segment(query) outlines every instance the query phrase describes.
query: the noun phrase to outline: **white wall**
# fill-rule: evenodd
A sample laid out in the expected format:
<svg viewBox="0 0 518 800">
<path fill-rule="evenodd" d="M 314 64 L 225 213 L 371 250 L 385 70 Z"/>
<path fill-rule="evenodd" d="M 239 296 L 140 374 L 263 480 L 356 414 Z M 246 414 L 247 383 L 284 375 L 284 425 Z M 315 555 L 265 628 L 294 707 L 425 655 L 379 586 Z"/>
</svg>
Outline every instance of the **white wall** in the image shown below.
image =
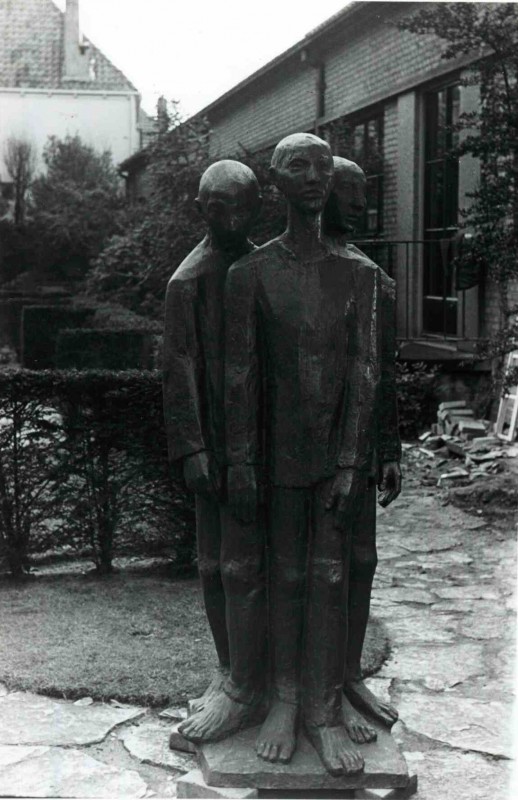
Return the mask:
<svg viewBox="0 0 518 800">
<path fill-rule="evenodd" d="M 8 181 L 3 160 L 4 143 L 9 136 L 18 136 L 30 139 L 35 145 L 39 158 L 38 168 L 42 167 L 41 154 L 49 136 L 54 135 L 60 138 L 78 133 L 84 141 L 99 150 L 110 149 L 116 165 L 138 150 L 139 141 L 137 127 L 137 95 L 111 93 L 67 92 L 38 91 L 29 89 L 11 90 L 0 89 L 0 180 Z"/>
</svg>

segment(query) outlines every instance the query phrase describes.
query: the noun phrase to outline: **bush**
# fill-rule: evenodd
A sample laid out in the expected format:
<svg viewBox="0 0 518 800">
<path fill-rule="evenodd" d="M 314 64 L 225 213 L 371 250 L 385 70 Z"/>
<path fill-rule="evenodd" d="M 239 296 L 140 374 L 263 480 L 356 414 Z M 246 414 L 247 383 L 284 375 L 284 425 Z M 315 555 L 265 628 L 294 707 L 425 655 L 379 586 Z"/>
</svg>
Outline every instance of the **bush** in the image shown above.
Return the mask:
<svg viewBox="0 0 518 800">
<path fill-rule="evenodd" d="M 437 402 L 436 390 L 439 371 L 439 367 L 421 362 L 410 362 L 396 361 L 396 378 L 400 433 L 403 438 L 412 438 L 416 436 L 425 428 L 435 421 Z"/>
<path fill-rule="evenodd" d="M 54 545 L 83 549 L 87 546 L 99 571 L 110 572 L 116 548 L 140 552 L 166 544 L 173 549 L 177 568 L 192 565 L 195 556 L 194 515 L 192 499 L 182 486 L 170 480 L 162 412 L 161 375 L 157 372 L 129 371 L 21 371 L 0 373 L 0 406 L 4 415 L 0 424 L 0 513 L 1 537 L 12 573 L 19 575 L 26 571 L 28 553 Z"/>
<path fill-rule="evenodd" d="M 79 309 L 55 305 L 51 306 L 34 305 L 22 307 L 22 365 L 29 369 L 50 369 L 56 366 L 55 354 L 58 337 L 61 331 L 66 328 L 76 328 L 85 323 L 91 317 L 93 312 L 87 309 Z"/>
<path fill-rule="evenodd" d="M 12 576 L 21 577 L 27 570 L 27 558 L 36 526 L 44 520 L 48 522 L 52 519 L 54 504 L 53 496 L 57 490 L 62 474 L 60 467 L 63 451 L 63 437 L 59 418 L 53 405 L 53 388 L 47 376 L 21 371 L 6 370 L 0 373 L 0 539 Z"/>
<path fill-rule="evenodd" d="M 141 330 L 122 330 L 62 329 L 57 336 L 55 362 L 58 369 L 80 369 L 95 370 L 102 369 L 113 370 L 148 369 L 153 365 L 154 335 Z"/>
</svg>

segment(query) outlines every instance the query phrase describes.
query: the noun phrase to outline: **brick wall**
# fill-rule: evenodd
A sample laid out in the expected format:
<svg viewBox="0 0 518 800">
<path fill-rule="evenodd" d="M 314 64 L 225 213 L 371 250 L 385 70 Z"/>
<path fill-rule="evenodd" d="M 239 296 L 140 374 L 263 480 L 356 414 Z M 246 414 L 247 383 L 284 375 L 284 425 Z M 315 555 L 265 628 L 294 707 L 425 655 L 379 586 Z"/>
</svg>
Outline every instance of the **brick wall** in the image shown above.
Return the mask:
<svg viewBox="0 0 518 800">
<path fill-rule="evenodd" d="M 284 62 L 240 91 L 233 97 L 214 105 L 208 113 L 213 131 L 212 156 L 219 157 L 237 153 L 241 144 L 248 148 L 257 149 L 270 145 L 289 133 L 313 128 L 317 109 L 316 85 L 317 71 L 311 64 L 325 63 L 325 122 L 355 112 L 375 103 L 384 103 L 388 98 L 452 69 L 452 64 L 441 60 L 441 46 L 434 37 L 421 37 L 397 30 L 395 22 L 423 3 L 402 4 L 373 2 L 360 12 L 358 20 L 341 31 L 333 31 L 314 48 L 303 62 L 300 53 L 294 54 Z"/>
<path fill-rule="evenodd" d="M 211 128 L 210 149 L 211 157 L 223 157 L 231 155 L 238 155 L 242 147 L 254 151 L 279 140 L 284 136 L 296 131 L 310 129 L 314 126 L 316 102 L 316 78 L 314 69 L 306 64 L 297 64 L 287 68 L 282 76 L 265 86 L 260 92 L 244 99 L 233 107 L 231 111 L 220 116 L 219 111 L 210 115 Z"/>
</svg>

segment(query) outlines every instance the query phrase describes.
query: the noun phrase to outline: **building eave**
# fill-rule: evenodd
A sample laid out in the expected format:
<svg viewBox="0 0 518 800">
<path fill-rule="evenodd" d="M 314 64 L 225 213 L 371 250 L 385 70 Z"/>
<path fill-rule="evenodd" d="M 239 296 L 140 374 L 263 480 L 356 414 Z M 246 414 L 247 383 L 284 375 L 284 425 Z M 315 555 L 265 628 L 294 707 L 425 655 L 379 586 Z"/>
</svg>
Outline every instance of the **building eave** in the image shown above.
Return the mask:
<svg viewBox="0 0 518 800">
<path fill-rule="evenodd" d="M 196 117 L 210 116 L 213 111 L 219 108 L 257 82 L 297 55 L 301 54 L 304 50 L 315 44 L 321 39 L 334 32 L 337 27 L 371 5 L 367 0 L 355 0 L 326 20 L 320 25 L 311 31 L 302 39 L 253 73 L 195 114 Z"/>
</svg>

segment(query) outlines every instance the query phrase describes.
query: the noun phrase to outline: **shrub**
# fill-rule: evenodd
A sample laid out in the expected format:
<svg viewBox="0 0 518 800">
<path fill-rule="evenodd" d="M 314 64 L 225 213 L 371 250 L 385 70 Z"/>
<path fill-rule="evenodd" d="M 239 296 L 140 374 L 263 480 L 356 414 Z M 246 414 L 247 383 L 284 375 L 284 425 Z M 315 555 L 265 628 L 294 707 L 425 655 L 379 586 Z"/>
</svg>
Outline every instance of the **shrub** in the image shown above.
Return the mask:
<svg viewBox="0 0 518 800">
<path fill-rule="evenodd" d="M 87 309 L 79 309 L 54 305 L 52 306 L 33 305 L 23 307 L 22 314 L 22 364 L 29 369 L 49 369 L 56 366 L 55 356 L 57 339 L 61 331 L 66 328 L 76 328 L 85 323 L 91 317 L 93 312 Z"/>
<path fill-rule="evenodd" d="M 27 556 L 37 523 L 52 518 L 54 503 L 53 497 L 61 478 L 60 464 L 63 451 L 63 437 L 59 416 L 51 404 L 53 399 L 52 385 L 45 374 L 41 376 L 23 371 L 6 370 L 0 373 L 0 538 L 12 576 L 21 577 L 27 570 Z"/>
<path fill-rule="evenodd" d="M 187 509 L 182 519 L 178 513 L 188 499 L 170 482 L 162 407 L 161 376 L 159 372 L 101 370 L 80 372 L 72 371 L 57 373 L 58 383 L 62 383 L 59 395 L 59 406 L 62 411 L 67 450 L 66 466 L 68 478 L 61 488 L 62 501 L 74 508 L 73 516 L 82 540 L 90 545 L 98 571 L 111 572 L 115 543 L 127 540 L 133 549 L 145 550 L 146 538 L 161 530 L 160 538 L 164 543 L 168 538 L 180 540 L 187 535 L 194 541 L 194 527 L 187 534 L 185 522 L 190 516 Z"/>
<path fill-rule="evenodd" d="M 412 363 L 396 361 L 396 376 L 400 434 L 405 438 L 414 437 L 435 420 L 437 401 L 436 392 L 439 370 L 437 366 L 419 362 Z"/>
<path fill-rule="evenodd" d="M 154 345 L 154 335 L 141 330 L 127 330 L 62 329 L 57 336 L 55 362 L 58 369 L 102 369 L 113 370 L 146 369 L 152 366 Z"/>
<path fill-rule="evenodd" d="M 0 373 L 0 404 L 3 414 L 0 424 L 0 533 L 12 573 L 19 575 L 26 571 L 28 553 L 43 549 L 51 544 L 83 549 L 87 546 L 99 571 L 110 573 L 115 550 L 145 552 L 167 543 L 179 568 L 192 565 L 195 553 L 193 500 L 181 485 L 170 480 L 162 412 L 161 375 L 157 372 L 129 371 L 20 371 Z"/>
</svg>

